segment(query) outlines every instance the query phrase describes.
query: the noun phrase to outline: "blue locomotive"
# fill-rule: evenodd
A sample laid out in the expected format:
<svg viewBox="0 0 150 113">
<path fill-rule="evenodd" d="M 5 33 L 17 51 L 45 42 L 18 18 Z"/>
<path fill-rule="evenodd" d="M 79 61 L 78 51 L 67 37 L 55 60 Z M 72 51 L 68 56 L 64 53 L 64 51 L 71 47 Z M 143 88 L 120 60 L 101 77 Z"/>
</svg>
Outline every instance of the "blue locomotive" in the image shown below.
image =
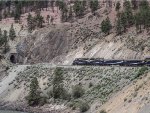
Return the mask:
<svg viewBox="0 0 150 113">
<path fill-rule="evenodd" d="M 79 65 L 83 66 L 85 65 L 89 66 L 87 65 L 98 66 L 110 66 L 114 65 L 123 66 L 150 66 L 150 58 L 146 58 L 143 60 L 113 60 L 115 59 L 110 60 L 102 58 L 78 58 L 74 60 L 72 64 L 73 65 Z"/>
</svg>

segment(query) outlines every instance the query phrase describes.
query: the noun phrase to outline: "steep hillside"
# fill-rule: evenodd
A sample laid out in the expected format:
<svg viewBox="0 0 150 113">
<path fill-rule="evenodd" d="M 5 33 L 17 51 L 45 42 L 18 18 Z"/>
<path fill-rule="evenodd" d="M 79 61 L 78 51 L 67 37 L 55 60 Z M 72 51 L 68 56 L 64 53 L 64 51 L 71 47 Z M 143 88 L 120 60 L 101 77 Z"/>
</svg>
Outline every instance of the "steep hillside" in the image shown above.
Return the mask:
<svg viewBox="0 0 150 113">
<path fill-rule="evenodd" d="M 117 67 L 78 67 L 62 66 L 63 74 L 63 79 L 64 77 L 63 83 L 65 88 L 71 95 L 71 100 L 57 100 L 57 106 L 56 104 L 51 96 L 50 90 L 51 92 L 53 85 L 54 73 L 54 69 L 55 71 L 56 67 L 49 64 L 45 64 L 41 65 L 25 66 L 20 66 L 14 67 L 9 71 L 8 76 L 4 78 L 0 84 L 3 87 L 0 87 L 0 99 L 1 109 L 7 108 L 11 109 L 15 109 L 29 111 L 34 111 L 39 113 L 43 112 L 46 113 L 52 111 L 57 111 L 66 112 L 68 111 L 77 113 L 79 109 L 78 108 L 80 104 L 82 101 L 87 103 L 91 106 L 90 107 L 89 113 L 91 111 L 94 113 L 99 110 L 98 108 L 115 94 L 128 84 L 132 83 L 134 79 L 136 79 L 138 75 L 139 77 L 139 71 L 143 68 Z M 45 105 L 38 108 L 36 107 L 28 107 L 27 102 L 25 98 L 28 94 L 30 86 L 30 83 L 33 77 L 37 77 L 39 82 L 40 89 L 41 95 L 45 96 L 47 100 L 47 102 Z M 72 88 L 79 84 L 83 88 L 85 92 L 84 93 L 80 98 L 74 99 L 72 95 Z M 54 106 L 56 106 L 56 110 Z"/>
<path fill-rule="evenodd" d="M 0 59 L 0 109 L 7 109 L 16 110 L 39 113 L 76 113 L 88 111 L 86 113 L 102 113 L 103 109 L 107 113 L 148 113 L 150 100 L 149 96 L 150 90 L 149 85 L 150 75 L 150 71 L 149 67 L 135 67 L 111 66 L 107 67 L 93 66 L 73 66 L 72 63 L 76 58 L 93 58 L 116 59 L 143 59 L 150 56 L 150 35 L 149 31 L 150 27 L 150 7 L 147 1 L 139 1 L 135 3 L 135 0 L 129 1 L 118 0 L 114 1 L 106 0 L 98 2 L 98 0 L 88 1 L 79 1 L 65 0 L 65 2 L 60 1 L 53 2 L 49 1 L 39 2 L 34 1 L 13 2 L 0 9 L 0 17 L 3 12 L 0 27 L 2 31 L 0 35 L 0 40 L 1 44 L 0 53 L 3 56 Z M 16 34 L 15 39 L 11 39 L 9 31 L 12 25 Z M 12 7 L 14 5 L 14 12 L 19 15 L 10 15 Z M 5 10 L 9 12 L 7 16 L 4 12 Z M 4 51 L 8 46 L 8 51 Z M 16 13 L 19 8 L 21 11 Z M 137 5 L 137 9 L 133 7 Z M 23 7 L 18 7 L 23 5 Z"/>
<path fill-rule="evenodd" d="M 133 27 L 128 29 L 128 32 L 120 36 L 121 35 L 117 36 L 116 35 L 113 30 L 110 35 L 106 36 L 102 33 L 100 27 L 100 23 L 105 16 L 102 15 L 101 17 L 93 16 L 89 19 L 87 15 L 85 18 L 71 24 L 67 23 L 62 25 L 51 26 L 47 28 L 40 29 L 39 31 L 36 31 L 34 35 L 28 38 L 27 37 L 29 49 L 28 52 L 28 62 L 36 63 L 43 62 L 52 62 L 56 64 L 60 63 L 61 64 L 71 64 L 72 62 L 75 58 L 84 57 L 90 58 L 93 57 L 97 58 L 114 59 L 144 59 L 144 58 L 149 56 L 150 54 L 149 49 L 150 51 L 149 35 L 146 31 L 142 31 L 144 32 L 140 34 L 137 34 L 135 28 Z"/>
<path fill-rule="evenodd" d="M 131 84 L 123 89 L 123 90 L 118 93 L 105 104 L 101 107 L 101 110 L 98 111 L 101 111 L 102 109 L 108 111 L 106 112 L 108 113 L 121 113 L 119 112 L 124 113 L 148 113 L 149 111 L 149 104 L 150 100 L 149 96 L 150 90 L 149 86 L 150 74 L 148 74 L 150 73 L 146 74 L 142 77 Z"/>
</svg>

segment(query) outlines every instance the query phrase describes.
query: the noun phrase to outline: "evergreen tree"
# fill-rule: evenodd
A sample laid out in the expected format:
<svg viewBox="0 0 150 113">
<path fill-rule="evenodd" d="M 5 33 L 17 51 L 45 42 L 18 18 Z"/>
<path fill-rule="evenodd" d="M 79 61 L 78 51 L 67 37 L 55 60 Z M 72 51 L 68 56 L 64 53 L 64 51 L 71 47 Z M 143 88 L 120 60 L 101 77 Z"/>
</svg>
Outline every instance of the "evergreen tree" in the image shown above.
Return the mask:
<svg viewBox="0 0 150 113">
<path fill-rule="evenodd" d="M 123 4 L 125 10 L 131 9 L 131 5 L 130 1 L 126 0 L 125 0 Z"/>
<path fill-rule="evenodd" d="M 9 37 L 12 41 L 13 40 L 16 38 L 16 34 L 12 23 L 9 33 Z"/>
<path fill-rule="evenodd" d="M 74 4 L 73 8 L 76 15 L 76 16 L 80 17 L 84 15 L 84 7 L 82 3 L 84 2 L 82 1 L 76 0 L 74 3 Z"/>
<path fill-rule="evenodd" d="M 31 32 L 33 32 L 31 31 L 35 29 L 35 23 L 34 19 L 30 13 L 29 12 L 27 19 L 28 31 Z"/>
<path fill-rule="evenodd" d="M 21 15 L 22 12 L 21 11 L 21 2 L 16 2 L 15 6 L 14 19 L 17 23 L 20 19 Z"/>
<path fill-rule="evenodd" d="M 62 98 L 63 90 L 64 90 L 63 87 L 63 74 L 61 73 L 63 73 L 61 68 L 56 68 L 55 73 L 55 75 L 53 79 L 53 95 L 54 99 L 57 99 L 60 98 L 58 99 Z"/>
<path fill-rule="evenodd" d="M 2 32 L 1 28 L 0 30 L 0 45 L 1 47 L 4 43 Z"/>
<path fill-rule="evenodd" d="M 4 19 L 7 18 L 8 15 L 6 9 L 4 9 L 3 15 Z"/>
<path fill-rule="evenodd" d="M 134 10 L 138 8 L 138 0 L 131 0 L 132 6 Z"/>
<path fill-rule="evenodd" d="M 120 18 L 119 17 L 116 23 L 116 29 L 117 35 L 118 35 L 122 34 L 123 26 L 122 26 Z"/>
<path fill-rule="evenodd" d="M 137 33 L 139 29 L 140 33 L 141 32 L 142 20 L 143 22 L 141 13 L 137 13 L 135 16 L 135 23 Z"/>
<path fill-rule="evenodd" d="M 116 6 L 115 10 L 118 11 L 120 10 L 121 6 L 119 0 L 116 5 Z"/>
<path fill-rule="evenodd" d="M 50 1 L 51 7 L 54 14 L 54 1 Z"/>
<path fill-rule="evenodd" d="M 49 16 L 48 14 L 46 19 L 49 26 L 50 20 L 50 15 Z"/>
<path fill-rule="evenodd" d="M 38 92 L 39 86 L 38 81 L 36 77 L 35 77 L 31 80 L 30 87 L 30 91 L 28 96 L 27 97 L 28 103 L 30 106 L 34 106 L 39 104 L 40 98 L 41 98 L 40 95 L 39 90 Z"/>
<path fill-rule="evenodd" d="M 117 19 L 118 17 L 116 24 L 116 30 L 117 34 L 122 34 L 122 32 L 125 32 L 128 24 L 127 17 L 126 13 L 124 12 L 120 12 L 122 13 L 118 13 Z"/>
<path fill-rule="evenodd" d="M 53 26 L 53 24 L 54 19 L 52 15 L 50 21 L 52 24 Z"/>
<path fill-rule="evenodd" d="M 109 17 L 107 17 L 105 21 L 104 19 L 101 24 L 101 28 L 102 32 L 106 33 L 104 34 L 109 34 L 110 31 L 112 27 Z"/>
<path fill-rule="evenodd" d="M 123 28 L 124 33 L 125 32 L 127 27 L 127 17 L 125 12 L 122 12 L 120 15 L 120 21 Z"/>
<path fill-rule="evenodd" d="M 98 0 L 91 0 L 90 2 L 90 6 L 92 13 L 96 13 L 95 12 L 98 8 L 99 7 L 99 3 Z"/>
<path fill-rule="evenodd" d="M 5 49 L 4 47 L 4 52 L 5 54 L 8 50 L 8 37 L 7 32 L 8 31 L 4 30 L 3 38 L 4 44 Z"/>
<path fill-rule="evenodd" d="M 43 27 L 44 19 L 41 15 L 39 10 L 38 12 L 37 10 L 35 18 L 36 24 L 37 27 L 42 28 Z"/>
<path fill-rule="evenodd" d="M 68 8 L 66 4 L 65 4 L 62 10 L 61 15 L 61 20 L 65 22 L 66 20 L 67 22 L 68 16 Z"/>
<path fill-rule="evenodd" d="M 145 29 L 149 30 L 150 24 L 150 9 L 149 4 L 147 0 L 142 0 L 144 1 L 139 1 L 139 9 L 137 13 L 135 14 L 134 19 L 137 32 L 139 29 L 140 33 L 143 25 L 143 28 L 147 28 Z"/>
<path fill-rule="evenodd" d="M 0 27 L 0 39 L 2 36 L 2 31 Z"/>
<path fill-rule="evenodd" d="M 127 20 L 127 23 L 128 27 L 134 24 L 134 19 L 132 11 L 132 9 L 130 1 L 125 1 L 124 4 L 124 10 L 125 8 L 124 12 Z"/>
<path fill-rule="evenodd" d="M 2 14 L 0 10 L 0 21 L 2 21 Z"/>
<path fill-rule="evenodd" d="M 73 14 L 72 7 L 70 5 L 69 13 L 69 17 L 68 18 L 72 20 L 73 16 Z"/>
<path fill-rule="evenodd" d="M 56 6 L 59 7 L 60 10 L 62 11 L 64 9 L 65 3 L 63 0 L 57 0 L 56 2 Z"/>
<path fill-rule="evenodd" d="M 140 9 L 148 9 L 149 8 L 149 4 L 147 0 L 141 0 L 139 4 Z"/>
</svg>

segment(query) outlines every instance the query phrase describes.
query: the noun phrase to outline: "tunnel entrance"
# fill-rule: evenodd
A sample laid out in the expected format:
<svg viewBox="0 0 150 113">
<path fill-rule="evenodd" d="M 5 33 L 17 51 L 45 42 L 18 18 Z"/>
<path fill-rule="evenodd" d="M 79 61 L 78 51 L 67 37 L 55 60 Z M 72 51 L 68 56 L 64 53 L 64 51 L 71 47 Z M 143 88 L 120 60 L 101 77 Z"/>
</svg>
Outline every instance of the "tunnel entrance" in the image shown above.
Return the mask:
<svg viewBox="0 0 150 113">
<path fill-rule="evenodd" d="M 12 55 L 10 56 L 10 60 L 12 63 L 16 63 L 16 60 L 14 55 Z"/>
</svg>

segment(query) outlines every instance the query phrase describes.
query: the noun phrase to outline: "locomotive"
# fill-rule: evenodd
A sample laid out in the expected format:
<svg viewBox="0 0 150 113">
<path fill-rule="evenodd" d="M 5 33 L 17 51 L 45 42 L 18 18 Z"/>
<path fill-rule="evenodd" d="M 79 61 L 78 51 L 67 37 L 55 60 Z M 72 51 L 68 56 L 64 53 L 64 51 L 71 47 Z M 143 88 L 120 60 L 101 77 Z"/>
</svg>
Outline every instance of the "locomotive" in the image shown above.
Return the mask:
<svg viewBox="0 0 150 113">
<path fill-rule="evenodd" d="M 118 60 L 114 59 L 110 60 L 102 58 L 77 58 L 73 61 L 72 65 L 78 65 L 85 66 L 83 65 L 88 66 L 88 65 L 91 66 L 89 65 L 94 66 L 110 66 L 114 65 L 119 66 L 150 66 L 150 58 L 146 58 L 143 60 Z"/>
</svg>

